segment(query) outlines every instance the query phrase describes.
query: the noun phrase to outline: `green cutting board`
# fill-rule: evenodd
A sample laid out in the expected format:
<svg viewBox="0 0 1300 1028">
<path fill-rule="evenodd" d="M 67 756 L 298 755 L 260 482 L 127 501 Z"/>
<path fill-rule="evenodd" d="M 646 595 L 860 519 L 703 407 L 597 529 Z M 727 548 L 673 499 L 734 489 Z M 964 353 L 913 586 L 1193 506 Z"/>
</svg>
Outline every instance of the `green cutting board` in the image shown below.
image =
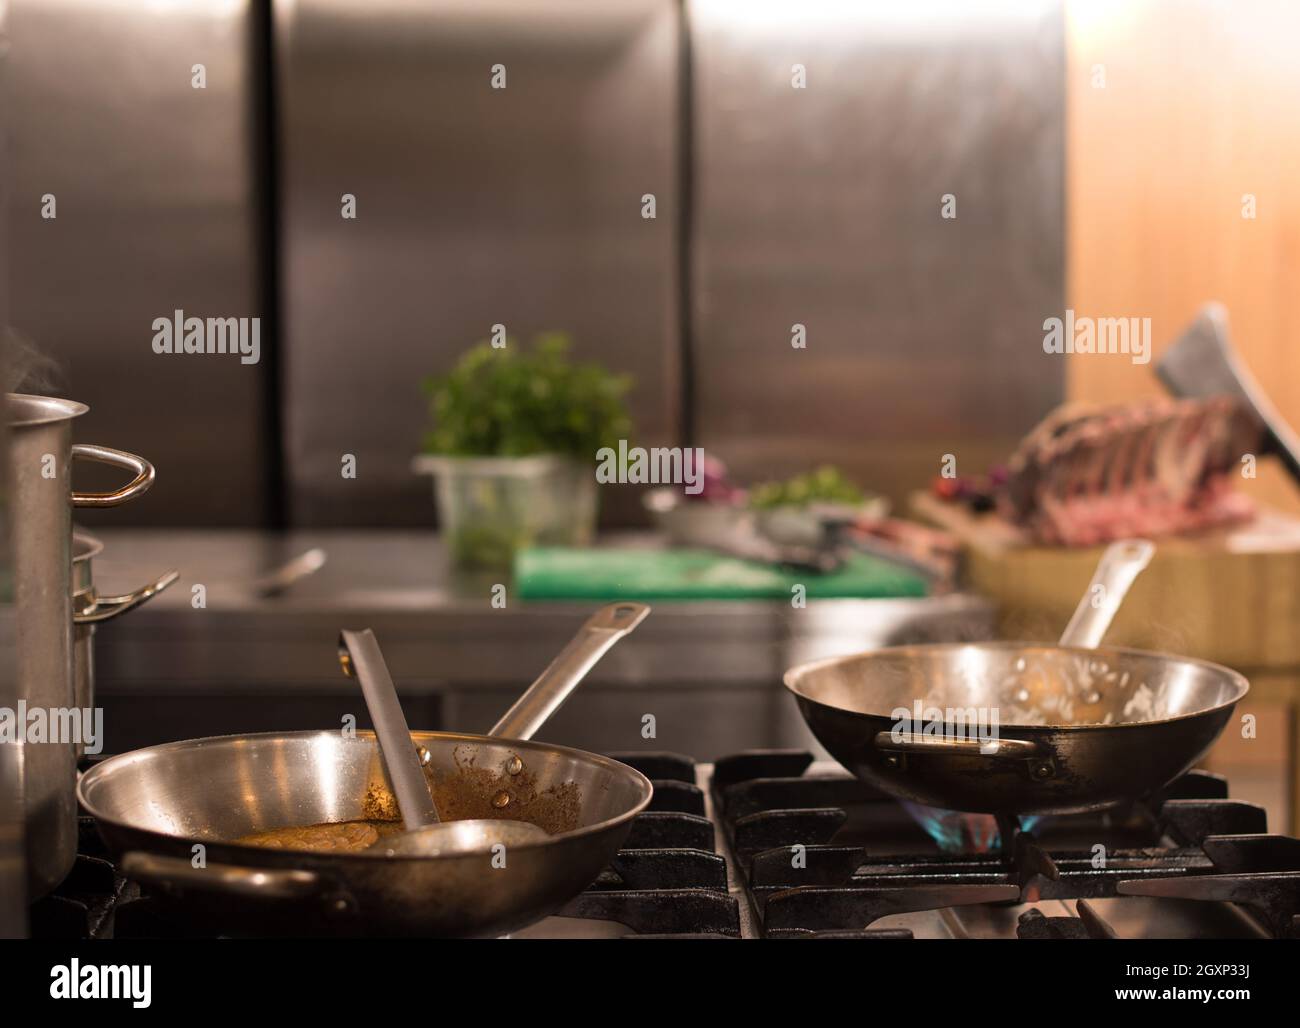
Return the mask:
<svg viewBox="0 0 1300 1028">
<path fill-rule="evenodd" d="M 829 574 L 798 573 L 762 563 L 752 562 L 693 549 L 539 548 L 520 551 L 515 560 L 515 590 L 520 599 L 610 601 L 625 599 L 650 600 L 790 600 L 795 585 L 804 585 L 808 598 L 876 598 L 925 596 L 928 588 L 923 578 L 880 559 L 859 552 L 850 555 L 841 569 Z"/>
</svg>

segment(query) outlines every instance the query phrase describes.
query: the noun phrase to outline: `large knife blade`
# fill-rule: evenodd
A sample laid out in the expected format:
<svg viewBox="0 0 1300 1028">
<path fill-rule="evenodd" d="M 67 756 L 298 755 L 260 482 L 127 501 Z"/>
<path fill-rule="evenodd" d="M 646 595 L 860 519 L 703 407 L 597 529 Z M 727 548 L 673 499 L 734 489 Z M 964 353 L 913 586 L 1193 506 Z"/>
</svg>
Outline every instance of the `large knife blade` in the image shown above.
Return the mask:
<svg viewBox="0 0 1300 1028">
<path fill-rule="evenodd" d="M 1252 409 L 1265 428 L 1265 451 L 1277 455 L 1295 480 L 1300 483 L 1300 439 L 1278 412 L 1232 346 L 1228 336 L 1226 311 L 1221 304 L 1211 303 L 1204 306 L 1194 321 L 1157 362 L 1156 373 L 1167 389 L 1176 397 L 1201 398 L 1218 395 L 1228 395 L 1239 399 Z"/>
</svg>

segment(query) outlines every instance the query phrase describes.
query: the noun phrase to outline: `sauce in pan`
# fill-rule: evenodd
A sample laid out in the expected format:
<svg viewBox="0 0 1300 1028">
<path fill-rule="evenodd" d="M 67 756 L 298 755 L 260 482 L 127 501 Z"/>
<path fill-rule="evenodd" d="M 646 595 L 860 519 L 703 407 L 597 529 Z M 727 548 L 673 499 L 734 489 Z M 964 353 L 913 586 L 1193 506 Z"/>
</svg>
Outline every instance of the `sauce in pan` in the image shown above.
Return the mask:
<svg viewBox="0 0 1300 1028">
<path fill-rule="evenodd" d="M 467 747 L 469 756 L 454 752 L 455 770 L 426 771 L 433 797 L 443 821 L 471 818 L 505 818 L 531 822 L 550 834 L 569 831 L 579 826 L 583 792 L 577 782 L 561 782 L 539 787 L 535 774 L 526 769 L 517 754 L 503 762 L 499 770 L 474 765 L 473 747 Z M 403 831 L 395 799 L 383 784 L 370 783 L 359 812 L 367 816 L 353 820 L 284 827 L 247 834 L 234 840 L 238 844 L 293 851 L 352 853 L 366 850 L 378 840 Z"/>
<path fill-rule="evenodd" d="M 234 840 L 240 844 L 279 849 L 325 852 L 358 852 L 366 849 L 382 837 L 401 832 L 402 825 L 400 821 L 358 820 L 333 823 L 322 823 L 305 826 L 291 826 L 247 835 Z"/>
</svg>

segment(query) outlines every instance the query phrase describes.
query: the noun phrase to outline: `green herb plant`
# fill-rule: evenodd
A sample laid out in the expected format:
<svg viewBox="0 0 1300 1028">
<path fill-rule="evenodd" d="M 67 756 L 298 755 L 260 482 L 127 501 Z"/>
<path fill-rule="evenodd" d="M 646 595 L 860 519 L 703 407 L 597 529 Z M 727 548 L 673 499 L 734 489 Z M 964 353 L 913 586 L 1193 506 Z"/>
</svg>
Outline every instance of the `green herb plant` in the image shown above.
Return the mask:
<svg viewBox="0 0 1300 1028">
<path fill-rule="evenodd" d="M 424 452 L 452 458 L 520 458 L 544 455 L 567 457 L 576 462 L 570 472 L 556 471 L 554 479 L 515 478 L 509 475 L 448 475 L 443 492 L 448 509 L 442 512 L 452 554 L 458 566 L 508 568 L 516 551 L 530 545 L 571 545 L 583 535 L 591 514 L 583 515 L 572 475 L 592 479 L 590 468 L 600 447 L 615 447 L 633 429 L 624 400 L 632 381 L 597 364 L 575 362 L 569 358 L 570 341 L 562 332 L 539 335 L 527 349 L 509 340 L 503 349 L 482 342 L 466 352 L 448 373 L 424 380 L 433 425 L 423 439 Z"/>
<path fill-rule="evenodd" d="M 601 447 L 613 446 L 630 435 L 632 426 L 624 399 L 632 384 L 629 376 L 612 373 L 599 364 L 574 362 L 569 358 L 570 340 L 565 333 L 552 332 L 539 335 L 528 349 L 509 341 L 499 350 L 484 341 L 466 352 L 448 373 L 424 380 L 434 426 L 424 436 L 424 451 L 448 456 L 505 457 L 558 454 L 589 462 Z"/>
<path fill-rule="evenodd" d="M 790 506 L 801 507 L 816 503 L 858 505 L 865 501 L 864 493 L 834 466 L 822 466 L 813 471 L 782 481 L 761 483 L 749 491 L 748 503 L 753 509 L 764 510 Z"/>
</svg>

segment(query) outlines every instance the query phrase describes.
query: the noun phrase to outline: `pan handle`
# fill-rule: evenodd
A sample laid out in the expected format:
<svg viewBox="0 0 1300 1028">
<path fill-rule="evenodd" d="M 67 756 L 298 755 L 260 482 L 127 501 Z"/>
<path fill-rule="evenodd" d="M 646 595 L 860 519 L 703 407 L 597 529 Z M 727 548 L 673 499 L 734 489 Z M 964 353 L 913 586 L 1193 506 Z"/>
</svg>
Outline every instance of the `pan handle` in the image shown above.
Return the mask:
<svg viewBox="0 0 1300 1028">
<path fill-rule="evenodd" d="M 1059 641 L 1060 646 L 1087 648 L 1091 649 L 1099 646 L 1134 580 L 1150 562 L 1155 552 L 1155 544 L 1143 539 L 1129 539 L 1114 542 L 1105 550 L 1089 585 Z"/>
<path fill-rule="evenodd" d="M 522 740 L 529 740 L 562 704 L 590 670 L 617 641 L 635 629 L 650 612 L 650 606 L 640 603 L 626 601 L 607 605 L 591 616 L 573 638 L 528 689 L 490 730 L 490 736 Z"/>
<path fill-rule="evenodd" d="M 155 469 L 149 462 L 133 454 L 106 447 L 87 444 L 74 444 L 71 448 L 71 456 L 75 459 L 83 459 L 112 465 L 133 471 L 136 477 L 126 485 L 114 491 L 105 493 L 84 493 L 73 491 L 70 498 L 74 507 L 109 507 L 116 506 L 143 494 L 152 486 L 155 476 Z"/>
<path fill-rule="evenodd" d="M 322 894 L 326 888 L 325 878 L 314 872 L 300 869 L 256 868 L 211 863 L 198 869 L 186 858 L 139 851 L 125 853 L 119 866 L 125 876 L 168 893 L 196 891 L 264 900 L 303 900 Z"/>
<path fill-rule="evenodd" d="M 1043 756 L 1043 752 L 1037 743 L 1029 740 L 998 738 L 982 741 L 978 739 L 951 739 L 940 736 L 926 736 L 909 732 L 900 733 L 896 739 L 892 731 L 881 731 L 875 736 L 874 743 L 878 750 L 908 753 L 955 754 L 986 757 L 992 759 L 1025 760 Z"/>
</svg>

